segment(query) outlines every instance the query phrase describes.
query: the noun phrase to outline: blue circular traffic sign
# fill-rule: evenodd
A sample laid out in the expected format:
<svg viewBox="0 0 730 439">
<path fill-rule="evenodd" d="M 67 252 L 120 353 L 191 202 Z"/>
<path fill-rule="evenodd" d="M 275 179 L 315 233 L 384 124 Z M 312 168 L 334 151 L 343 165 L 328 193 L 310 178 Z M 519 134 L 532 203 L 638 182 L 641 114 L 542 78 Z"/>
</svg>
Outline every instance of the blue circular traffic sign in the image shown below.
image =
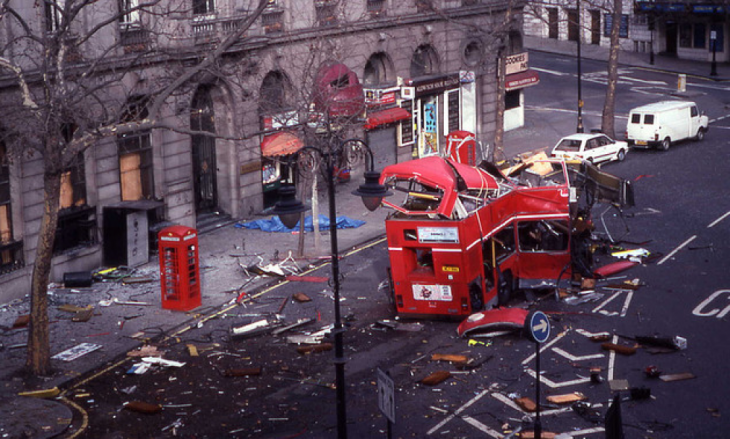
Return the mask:
<svg viewBox="0 0 730 439">
<path fill-rule="evenodd" d="M 527 330 L 532 340 L 537 343 L 544 343 L 549 338 L 550 332 L 550 323 L 546 314 L 540 311 L 535 311 L 529 315 L 526 322 Z"/>
</svg>

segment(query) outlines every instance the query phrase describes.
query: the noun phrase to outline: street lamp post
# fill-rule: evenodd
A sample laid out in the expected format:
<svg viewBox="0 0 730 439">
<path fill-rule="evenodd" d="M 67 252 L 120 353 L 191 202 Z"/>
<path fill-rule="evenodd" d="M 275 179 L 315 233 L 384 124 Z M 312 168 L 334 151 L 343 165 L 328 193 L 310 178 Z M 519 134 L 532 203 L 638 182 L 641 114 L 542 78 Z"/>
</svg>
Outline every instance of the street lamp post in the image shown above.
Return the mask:
<svg viewBox="0 0 730 439">
<path fill-rule="evenodd" d="M 331 249 L 332 283 L 334 292 L 335 314 L 334 333 L 335 356 L 337 419 L 337 425 L 338 439 L 347 439 L 346 410 L 346 403 L 345 364 L 343 334 L 345 330 L 342 323 L 340 304 L 340 277 L 337 236 L 335 196 L 335 166 L 343 155 L 346 148 L 361 148 L 367 155 L 370 160 L 366 163 L 365 182 L 351 194 L 360 196 L 368 210 L 373 211 L 379 206 L 383 198 L 392 194 L 384 186 L 379 184 L 380 173 L 374 170 L 374 160 L 372 152 L 366 143 L 359 139 L 349 139 L 334 148 L 330 148 L 326 151 L 306 145 L 302 150 L 316 154 L 322 158 L 326 177 L 328 193 Z M 294 195 L 294 189 L 291 185 L 280 189 L 281 199 L 276 205 L 272 213 L 279 215 L 282 222 L 287 228 L 293 228 L 306 208 Z"/>
<path fill-rule="evenodd" d="M 650 34 L 650 55 L 649 62 L 650 60 L 650 65 L 654 65 L 654 36 L 655 24 L 655 20 L 653 16 L 650 16 L 649 19 L 648 29 Z"/>
<path fill-rule="evenodd" d="M 576 133 L 583 133 L 584 131 L 582 111 L 583 106 L 582 93 L 582 77 L 581 54 L 581 5 L 580 0 L 577 0 L 577 12 L 576 16 L 577 26 L 577 89 L 578 107 L 577 126 Z"/>
<path fill-rule="evenodd" d="M 712 56 L 711 69 L 710 76 L 717 76 L 716 50 L 717 42 L 717 33 L 715 30 L 711 30 L 710 34 L 710 38 L 712 46 Z"/>
</svg>

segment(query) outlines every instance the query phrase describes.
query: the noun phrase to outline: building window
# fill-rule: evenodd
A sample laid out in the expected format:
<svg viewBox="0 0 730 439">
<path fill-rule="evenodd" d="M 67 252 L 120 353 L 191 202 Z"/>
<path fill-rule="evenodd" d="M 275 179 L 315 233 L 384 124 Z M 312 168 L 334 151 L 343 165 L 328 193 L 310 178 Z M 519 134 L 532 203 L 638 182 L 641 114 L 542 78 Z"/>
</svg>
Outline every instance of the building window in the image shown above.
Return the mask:
<svg viewBox="0 0 730 439">
<path fill-rule="evenodd" d="M 193 12 L 194 15 L 204 15 L 211 14 L 215 12 L 215 5 L 214 0 L 192 0 Z"/>
<path fill-rule="evenodd" d="M 629 38 L 629 16 L 626 14 L 621 14 L 621 20 L 619 30 L 619 38 Z M 611 33 L 611 29 L 613 25 L 613 14 L 604 14 L 604 37 L 610 37 Z"/>
<path fill-rule="evenodd" d="M 138 9 L 139 5 L 139 0 L 118 0 L 118 5 L 120 13 L 119 22 L 126 27 L 139 25 L 140 17 L 140 13 Z"/>
<path fill-rule="evenodd" d="M 45 6 L 46 30 L 48 32 L 54 32 L 60 29 L 60 28 L 63 23 L 63 19 L 66 15 L 66 0 L 47 0 L 44 2 Z"/>
<path fill-rule="evenodd" d="M 513 90 L 505 92 L 505 110 L 508 110 L 520 107 L 520 98 L 521 90 Z"/>
<path fill-rule="evenodd" d="M 266 9 L 263 13 L 261 18 L 264 31 L 266 35 L 278 33 L 283 32 L 284 28 L 284 11 L 280 10 L 273 10 Z"/>
<path fill-rule="evenodd" d="M 557 39 L 559 34 L 558 19 L 558 9 L 554 7 L 549 7 L 551 8 L 547 8 L 548 16 L 548 37 L 552 39 Z"/>
<path fill-rule="evenodd" d="M 694 40 L 693 47 L 697 49 L 704 49 L 706 46 L 706 27 L 704 23 L 694 23 Z"/>
<path fill-rule="evenodd" d="M 367 62 L 364 69 L 363 80 L 364 84 L 370 86 L 384 84 L 388 83 L 388 60 L 385 53 L 380 52 L 371 56 Z"/>
<path fill-rule="evenodd" d="M 438 59 L 434 49 L 430 46 L 424 45 L 426 46 L 419 46 L 414 53 L 411 61 L 410 72 L 411 77 L 415 77 L 434 74 L 438 72 Z"/>
<path fill-rule="evenodd" d="M 336 2 L 331 0 L 315 0 L 315 11 L 317 26 L 322 27 L 333 26 L 337 24 Z"/>
<path fill-rule="evenodd" d="M 679 25 L 679 46 L 683 48 L 692 48 L 692 25 L 688 23 L 683 23 Z"/>
<path fill-rule="evenodd" d="M 10 177 L 7 153 L 4 142 L 0 141 L 0 274 L 15 270 L 23 266 L 22 251 L 22 241 L 15 241 L 13 237 L 12 216 L 10 190 Z"/>
<path fill-rule="evenodd" d="M 150 130 L 143 130 L 134 132 L 117 135 L 117 143 L 119 158 L 121 197 L 122 201 L 131 201 L 153 198 L 153 162 Z M 131 121 L 143 119 L 148 115 L 145 107 L 146 99 L 138 96 L 129 103 L 124 116 L 124 121 Z"/>
<path fill-rule="evenodd" d="M 367 0 L 367 10 L 370 15 L 374 17 L 380 16 L 385 14 L 386 10 L 386 0 Z"/>
</svg>

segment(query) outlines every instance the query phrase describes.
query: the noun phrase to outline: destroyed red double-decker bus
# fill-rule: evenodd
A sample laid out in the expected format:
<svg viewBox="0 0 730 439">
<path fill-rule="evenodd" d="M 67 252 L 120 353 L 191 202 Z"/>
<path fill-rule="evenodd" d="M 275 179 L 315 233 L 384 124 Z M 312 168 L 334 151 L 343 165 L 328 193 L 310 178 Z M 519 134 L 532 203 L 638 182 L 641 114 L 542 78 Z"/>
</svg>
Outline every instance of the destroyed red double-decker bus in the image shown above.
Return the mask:
<svg viewBox="0 0 730 439">
<path fill-rule="evenodd" d="M 395 190 L 396 196 L 383 203 L 395 211 L 385 220 L 390 261 L 391 294 L 398 314 L 404 316 L 445 316 L 462 317 L 483 309 L 506 304 L 516 290 L 550 288 L 569 282 L 574 273 L 589 276 L 593 259 L 588 248 L 590 210 L 595 201 L 607 201 L 621 205 L 634 204 L 630 184 L 602 172 L 586 162 L 567 162 L 556 160 L 538 160 L 526 161 L 504 171 L 487 162 L 472 167 L 447 158 L 433 156 L 389 166 L 384 169 L 380 181 Z"/>
</svg>

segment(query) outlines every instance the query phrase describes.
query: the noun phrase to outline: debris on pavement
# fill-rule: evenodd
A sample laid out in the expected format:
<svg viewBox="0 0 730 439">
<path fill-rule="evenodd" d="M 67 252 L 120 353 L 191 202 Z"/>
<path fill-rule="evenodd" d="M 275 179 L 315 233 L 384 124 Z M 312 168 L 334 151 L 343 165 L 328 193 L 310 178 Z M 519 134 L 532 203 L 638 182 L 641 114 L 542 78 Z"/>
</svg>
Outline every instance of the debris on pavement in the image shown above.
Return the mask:
<svg viewBox="0 0 730 439">
<path fill-rule="evenodd" d="M 584 401 L 588 398 L 580 392 L 573 392 L 573 393 L 558 395 L 551 395 L 547 397 L 547 401 L 556 404 L 562 404 L 573 403 L 581 401 Z"/>
<path fill-rule="evenodd" d="M 659 379 L 665 382 L 670 382 L 684 380 L 693 379 L 697 377 L 688 371 L 684 373 L 666 374 L 659 376 Z"/>
<path fill-rule="evenodd" d="M 517 308 L 497 308 L 479 312 L 471 315 L 458 326 L 457 331 L 459 336 L 464 337 L 468 334 L 475 332 L 479 332 L 508 329 L 513 330 L 521 330 L 524 326 L 525 320 L 528 314 L 527 309 Z"/>
<path fill-rule="evenodd" d="M 127 352 L 127 357 L 153 357 L 162 356 L 164 352 L 160 351 L 157 346 L 151 345 L 145 345 L 137 349 Z"/>
<path fill-rule="evenodd" d="M 57 387 L 52 387 L 54 388 L 36 390 L 30 391 L 26 391 L 18 393 L 18 396 L 22 396 L 40 398 L 54 398 L 60 394 L 60 389 Z"/>
<path fill-rule="evenodd" d="M 637 349 L 634 347 L 619 345 L 614 343 L 610 343 L 606 342 L 601 344 L 602 349 L 615 352 L 624 355 L 631 355 L 635 354 Z"/>
<path fill-rule="evenodd" d="M 292 295 L 293 299 L 298 302 L 301 303 L 311 302 L 312 299 L 304 293 L 299 292 Z"/>
<path fill-rule="evenodd" d="M 229 368 L 224 371 L 223 375 L 227 377 L 240 377 L 257 376 L 261 375 L 262 371 L 262 367 L 252 367 L 248 368 Z"/>
<path fill-rule="evenodd" d="M 162 406 L 158 404 L 154 404 L 141 401 L 131 401 L 124 404 L 123 408 L 132 411 L 140 413 L 149 414 L 156 414 L 162 412 Z"/>
<path fill-rule="evenodd" d="M 431 361 L 445 361 L 450 362 L 456 365 L 465 365 L 469 360 L 466 355 L 454 354 L 440 354 L 436 353 L 431 355 Z"/>
<path fill-rule="evenodd" d="M 528 412 L 535 412 L 537 409 L 537 404 L 529 397 L 519 397 L 512 399 L 523 411 Z"/>
<path fill-rule="evenodd" d="M 331 343 L 322 343 L 320 344 L 296 347 L 297 352 L 301 354 L 307 354 L 323 352 L 332 350 L 333 346 Z"/>
<path fill-rule="evenodd" d="M 421 383 L 428 386 L 434 386 L 440 384 L 448 379 L 453 375 L 448 371 L 440 370 L 432 373 L 420 380 Z"/>
<path fill-rule="evenodd" d="M 59 353 L 50 358 L 60 360 L 68 362 L 72 361 L 82 356 L 99 349 L 103 346 L 102 345 L 89 343 L 82 343 Z"/>
</svg>

